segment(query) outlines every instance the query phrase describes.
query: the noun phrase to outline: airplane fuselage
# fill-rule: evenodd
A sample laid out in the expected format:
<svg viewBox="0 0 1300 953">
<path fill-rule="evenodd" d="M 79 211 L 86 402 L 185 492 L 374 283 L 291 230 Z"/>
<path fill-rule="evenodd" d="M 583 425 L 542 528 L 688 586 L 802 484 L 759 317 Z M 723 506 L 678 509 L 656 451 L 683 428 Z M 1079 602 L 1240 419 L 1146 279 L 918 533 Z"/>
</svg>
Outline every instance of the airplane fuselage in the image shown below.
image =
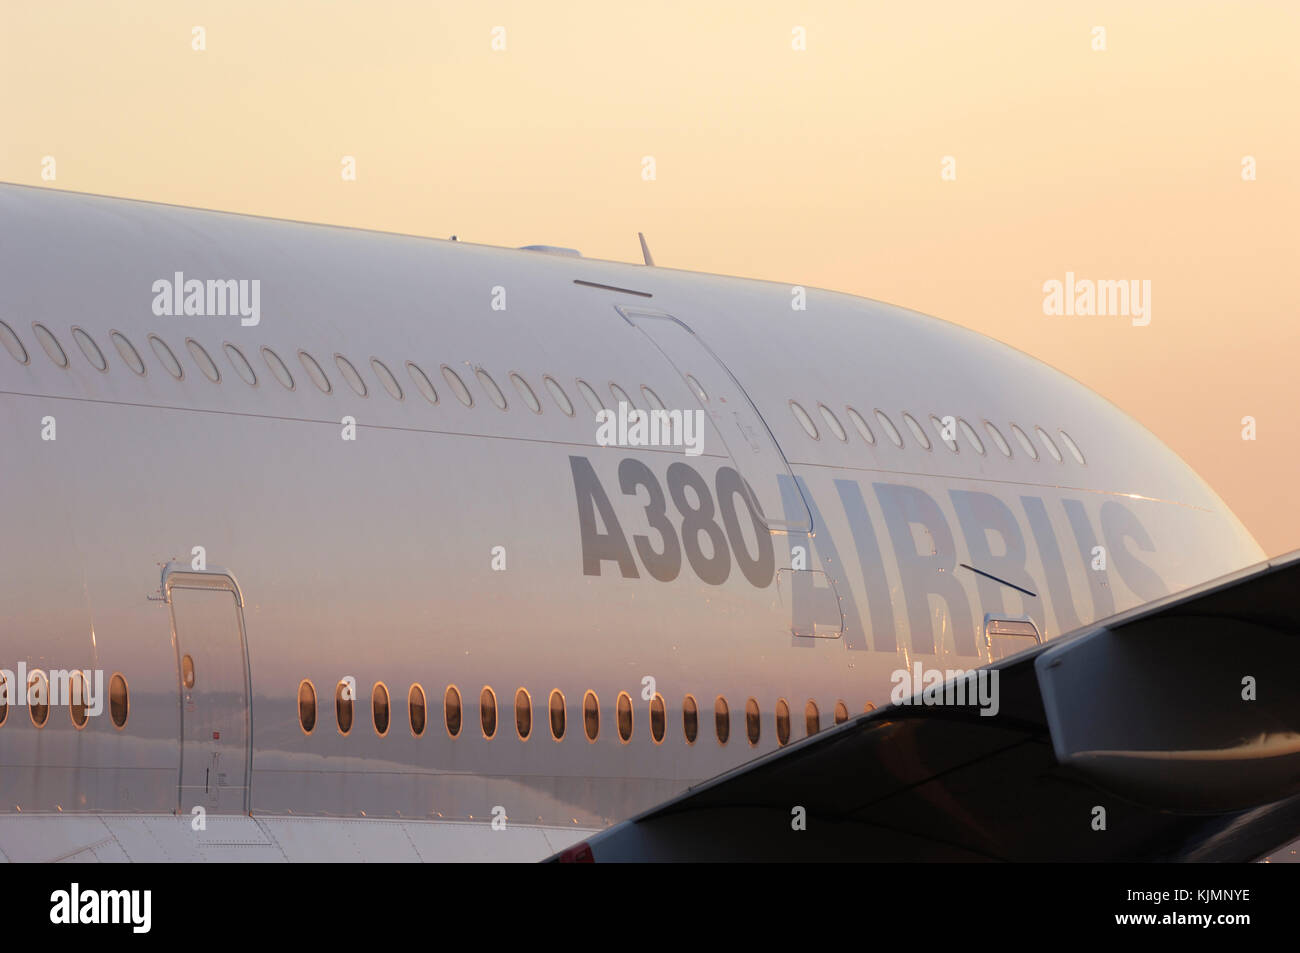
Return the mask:
<svg viewBox="0 0 1300 953">
<path fill-rule="evenodd" d="M 98 671 L 128 686 L 128 716 L 119 728 L 109 702 L 81 728 L 67 703 L 37 726 L 27 699 L 11 698 L 0 734 L 0 827 L 20 815 L 189 815 L 398 820 L 488 829 L 500 819 L 564 834 L 599 828 L 662 801 L 693 783 L 891 700 L 900 670 L 967 670 L 989 663 L 999 621 L 1047 638 L 1257 561 L 1263 553 L 1218 497 L 1154 437 L 1091 390 L 1000 343 L 903 309 L 836 292 L 16 187 L 1 188 L 0 317 L 20 344 L 0 352 L 0 669 Z M 602 445 L 580 381 L 616 411 L 622 392 L 638 408 L 702 413 L 698 456 L 678 446 Z M 207 312 L 211 281 L 258 281 L 258 321 L 249 321 L 249 284 L 222 313 L 186 313 L 188 293 L 158 304 L 160 279 L 198 281 L 194 311 Z M 543 856 L 531 841 L 513 856 Z"/>
</svg>

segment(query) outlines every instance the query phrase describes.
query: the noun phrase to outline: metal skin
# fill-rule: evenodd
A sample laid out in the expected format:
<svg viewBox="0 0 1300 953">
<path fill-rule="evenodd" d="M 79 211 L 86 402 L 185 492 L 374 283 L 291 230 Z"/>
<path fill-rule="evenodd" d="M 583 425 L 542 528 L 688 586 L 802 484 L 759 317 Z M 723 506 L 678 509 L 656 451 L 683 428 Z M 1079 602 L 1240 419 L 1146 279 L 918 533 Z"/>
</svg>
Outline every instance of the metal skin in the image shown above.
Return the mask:
<svg viewBox="0 0 1300 953">
<path fill-rule="evenodd" d="M 853 296 L 808 289 L 804 311 L 788 285 L 5 185 L 0 187 L 0 316 L 27 349 L 26 365 L 0 349 L 0 669 L 97 669 L 126 676 L 130 719 L 119 731 L 105 709 L 79 730 L 63 704 L 39 727 L 13 702 L 0 729 L 0 852 L 11 859 L 467 859 L 537 859 L 778 746 L 777 700 L 789 704 L 792 739 L 803 738 L 808 700 L 826 728 L 840 699 L 851 714 L 889 703 L 893 672 L 914 667 L 968 669 L 989 662 L 985 618 L 1032 618 L 1044 639 L 1261 560 L 1261 550 L 1221 500 L 1158 439 L 1086 387 L 1012 348 L 934 318 Z M 226 658 L 222 685 L 199 667 L 188 703 L 180 667 L 189 635 L 168 604 L 170 573 L 200 569 L 238 579 L 252 711 L 230 679 L 242 660 Z M 611 408 L 610 381 L 645 408 L 644 384 L 670 409 L 707 410 L 703 455 L 671 447 L 602 446 L 574 379 L 589 381 Z M 155 281 L 187 278 L 260 280 L 260 322 L 246 327 L 237 315 L 155 315 Z M 185 706 L 249 726 L 251 773 L 236 756 L 218 759 L 238 797 L 196 798 L 186 766 L 213 753 L 184 732 Z M 1012 435 L 1009 423 L 1072 435 L 1088 461 L 1030 459 Z M 620 307 L 672 318 L 698 338 L 698 368 L 687 369 L 692 342 L 667 353 Z M 955 453 L 938 437 L 929 416 L 965 418 L 984 441 L 983 456 L 959 433 Z M 679 370 L 719 381 L 737 403 L 726 410 L 697 400 Z M 771 515 L 772 572 L 754 561 L 765 541 L 755 535 L 747 498 Z M 336 726 L 335 686 L 349 675 L 357 687 L 350 732 Z M 426 694 L 427 728 L 414 736 L 406 702 L 413 682 Z M 307 678 L 318 696 L 313 731 L 300 727 L 297 694 Z M 447 686 L 459 688 L 463 725 L 451 738 L 442 712 Z M 44 323 L 66 351 L 66 369 L 48 358 L 31 325 Z M 564 740 L 551 738 L 547 698 L 558 688 L 565 700 Z M 103 372 L 82 355 L 70 329 L 84 328 L 108 361 Z M 380 735 L 370 709 L 376 682 L 388 689 L 390 722 Z M 141 377 L 118 355 L 110 329 L 131 341 L 147 368 Z M 357 397 L 334 364 L 341 353 L 362 373 L 369 394 Z M 148 334 L 165 341 L 185 370 L 176 381 L 155 355 Z M 489 740 L 479 721 L 483 687 L 496 693 L 496 732 Z M 258 384 L 246 385 L 222 348 L 229 341 L 249 358 Z M 293 391 L 278 383 L 259 350 L 276 351 L 295 378 Z M 519 738 L 514 703 L 520 687 L 530 693 L 530 736 Z M 599 737 L 584 738 L 585 692 L 599 697 Z M 190 337 L 212 356 L 222 380 L 209 381 L 185 342 Z M 683 697 L 698 701 L 698 740 L 684 740 Z M 715 697 L 729 704 L 730 741 L 715 740 Z M 310 379 L 298 351 L 317 360 L 333 387 L 325 394 Z M 870 422 L 876 444 L 866 444 L 845 414 L 851 404 Z M 617 697 L 631 698 L 631 740 L 619 739 Z M 665 699 L 664 739 L 651 737 L 652 695 Z M 464 407 L 439 369 L 455 369 L 474 398 Z M 747 699 L 760 706 L 759 743 L 746 741 Z M 370 359 L 390 367 L 404 393 L 390 397 Z M 561 413 L 542 377 L 560 382 L 576 413 Z M 420 394 L 406 361 L 433 380 L 437 405 Z M 533 413 L 510 379 L 524 377 L 543 407 Z M 932 449 L 922 448 L 901 417 L 906 410 L 924 427 Z M 814 441 L 791 414 L 793 399 L 820 428 Z M 476 371 L 487 371 L 509 403 L 500 411 Z M 901 450 L 880 430 L 877 407 L 900 429 Z M 1008 460 L 981 421 L 992 421 L 1012 445 Z M 832 409 L 848 435 L 838 440 L 816 407 Z M 196 831 L 196 806 L 213 815 Z"/>
</svg>

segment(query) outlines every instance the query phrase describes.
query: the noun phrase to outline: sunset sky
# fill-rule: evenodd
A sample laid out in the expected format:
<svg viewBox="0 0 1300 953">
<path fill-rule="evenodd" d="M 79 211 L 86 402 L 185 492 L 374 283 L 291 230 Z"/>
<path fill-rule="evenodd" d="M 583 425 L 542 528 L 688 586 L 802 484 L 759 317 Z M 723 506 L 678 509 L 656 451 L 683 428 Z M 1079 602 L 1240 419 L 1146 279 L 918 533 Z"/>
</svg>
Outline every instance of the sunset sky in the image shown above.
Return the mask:
<svg viewBox="0 0 1300 953">
<path fill-rule="evenodd" d="M 1300 283 L 1300 2 L 693 3 L 135 2 L 4 3 L 0 23 L 0 180 L 250 213 L 508 245 L 543 243 L 576 247 L 589 257 L 640 260 L 636 232 L 644 231 L 659 265 L 831 288 L 900 304 L 976 329 L 1043 359 L 1108 397 L 1167 442 L 1220 493 L 1271 555 L 1300 548 L 1300 367 Z M 1078 278 L 1150 280 L 1152 321 L 1044 315 L 1044 281 Z M 1242 417 L 1257 419 L 1258 439 L 1242 440 Z M 343 156 L 356 157 L 356 182 L 340 176 Z M 642 157 L 654 156 L 656 179 L 642 179 Z M 940 177 L 945 155 L 955 160 L 955 181 Z M 42 179 L 44 157 L 54 157 L 55 180 Z M 1244 156 L 1254 157 L 1255 180 L 1243 180 Z"/>
</svg>

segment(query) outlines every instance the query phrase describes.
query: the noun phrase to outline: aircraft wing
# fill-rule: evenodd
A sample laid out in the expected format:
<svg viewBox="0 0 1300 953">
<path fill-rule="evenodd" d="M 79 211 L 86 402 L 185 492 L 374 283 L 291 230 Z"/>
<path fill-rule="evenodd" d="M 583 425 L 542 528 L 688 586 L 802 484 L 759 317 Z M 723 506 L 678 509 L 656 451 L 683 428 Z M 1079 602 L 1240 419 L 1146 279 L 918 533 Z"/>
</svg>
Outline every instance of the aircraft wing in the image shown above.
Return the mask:
<svg viewBox="0 0 1300 953">
<path fill-rule="evenodd" d="M 562 861 L 688 860 L 1047 861 L 1161 860 L 1252 861 L 1300 835 L 1300 555 L 1299 551 L 1105 620 L 986 667 L 998 670 L 999 711 L 991 718 L 972 706 L 898 704 L 865 714 L 733 770 L 551 858 Z"/>
</svg>

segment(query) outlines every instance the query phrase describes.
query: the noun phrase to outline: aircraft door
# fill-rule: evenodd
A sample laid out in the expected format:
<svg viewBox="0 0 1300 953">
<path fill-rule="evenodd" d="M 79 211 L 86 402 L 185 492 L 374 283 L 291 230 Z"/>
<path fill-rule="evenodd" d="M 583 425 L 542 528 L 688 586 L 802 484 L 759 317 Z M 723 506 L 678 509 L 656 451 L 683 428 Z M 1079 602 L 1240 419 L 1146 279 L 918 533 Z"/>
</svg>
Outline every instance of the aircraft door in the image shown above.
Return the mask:
<svg viewBox="0 0 1300 953">
<path fill-rule="evenodd" d="M 752 492 L 757 511 L 761 513 L 770 530 L 781 533 L 807 533 L 812 531 L 811 516 L 794 481 L 787 461 L 762 417 L 739 382 L 710 348 L 680 319 L 663 312 L 616 306 L 621 316 L 644 334 L 682 378 L 714 425 L 714 432 L 723 442 L 725 450 Z M 802 511 L 791 515 L 785 513 L 779 480 L 782 476 L 792 482 Z"/>
<path fill-rule="evenodd" d="M 179 668 L 181 712 L 181 762 L 179 786 L 179 809 L 188 815 L 196 805 L 216 813 L 248 813 L 251 764 L 250 680 L 241 593 L 232 575 L 221 571 L 172 570 L 171 564 L 164 572 L 163 591 L 171 611 L 173 638 Z"/>
</svg>

